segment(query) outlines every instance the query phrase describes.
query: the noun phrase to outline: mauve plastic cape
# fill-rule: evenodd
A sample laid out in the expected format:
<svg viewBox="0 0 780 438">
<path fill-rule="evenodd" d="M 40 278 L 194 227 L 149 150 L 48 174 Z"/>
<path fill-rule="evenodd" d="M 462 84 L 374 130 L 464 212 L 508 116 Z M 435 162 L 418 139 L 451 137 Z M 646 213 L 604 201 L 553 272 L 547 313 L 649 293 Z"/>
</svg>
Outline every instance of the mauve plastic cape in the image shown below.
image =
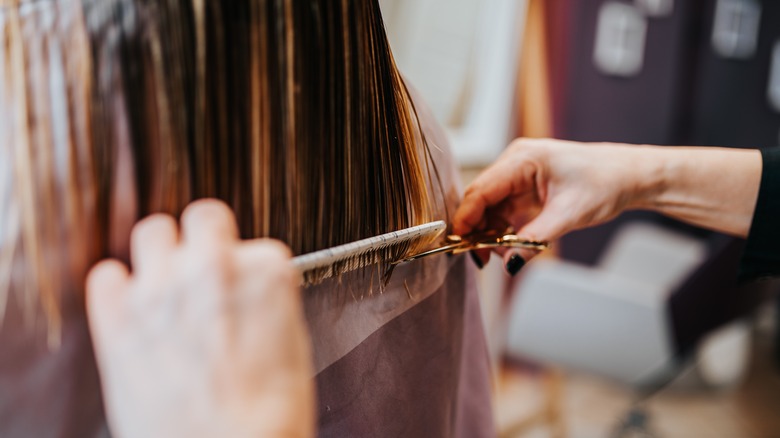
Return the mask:
<svg viewBox="0 0 780 438">
<path fill-rule="evenodd" d="M 463 257 L 439 256 L 397 268 L 387 288 L 369 296 L 365 280 L 350 281 L 350 293 L 364 298 L 333 299 L 336 282 L 325 283 L 306 292 L 306 310 L 314 345 L 319 411 L 319 433 L 326 437 L 483 437 L 494 436 L 490 403 L 490 381 L 487 351 L 482 326 L 472 264 Z M 63 296 L 63 324 L 61 347 L 53 352 L 46 347 L 46 330 L 40 322 L 33 327 L 26 323 L 12 290 L 0 332 L 0 438 L 109 437 L 102 406 L 98 377 L 86 321 L 80 287 Z M 458 201 L 457 177 L 444 137 L 426 111 L 422 109 L 421 118 L 446 189 L 451 213 Z M 8 183 L 8 162 L 0 161 L 0 186 Z M 443 214 L 445 202 L 439 197 L 438 202 Z"/>
<path fill-rule="evenodd" d="M 495 437 L 491 407 L 490 368 L 480 311 L 473 264 L 463 256 L 439 255 L 398 267 L 386 288 L 380 294 L 375 285 L 369 297 L 371 278 L 356 279 L 349 276 L 349 292 L 339 291 L 336 279 L 305 291 L 306 315 L 312 332 L 318 400 L 319 434 L 323 437 Z M 421 121 L 446 192 L 446 201 L 437 196 L 442 218 L 446 218 L 445 203 L 452 215 L 459 200 L 458 177 L 445 137 L 426 108 L 418 104 Z M 328 294 L 347 295 L 346 299 L 328 299 Z"/>
</svg>

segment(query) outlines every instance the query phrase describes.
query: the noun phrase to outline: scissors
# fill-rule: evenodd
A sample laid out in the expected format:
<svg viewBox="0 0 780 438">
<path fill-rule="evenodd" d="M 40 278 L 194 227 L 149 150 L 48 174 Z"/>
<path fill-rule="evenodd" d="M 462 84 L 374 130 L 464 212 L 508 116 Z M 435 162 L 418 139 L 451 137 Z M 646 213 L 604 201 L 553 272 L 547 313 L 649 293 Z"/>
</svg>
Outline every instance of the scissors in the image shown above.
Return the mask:
<svg viewBox="0 0 780 438">
<path fill-rule="evenodd" d="M 493 230 L 489 231 L 479 232 L 464 236 L 454 235 L 448 235 L 444 237 L 444 241 L 440 246 L 407 257 L 395 263 L 396 264 L 404 263 L 416 260 L 425 257 L 442 253 L 459 254 L 473 250 L 490 249 L 502 247 L 507 248 L 520 248 L 541 251 L 549 249 L 551 246 L 549 242 L 529 240 L 521 238 L 515 234 L 513 229 L 510 228 L 502 232 Z"/>
</svg>

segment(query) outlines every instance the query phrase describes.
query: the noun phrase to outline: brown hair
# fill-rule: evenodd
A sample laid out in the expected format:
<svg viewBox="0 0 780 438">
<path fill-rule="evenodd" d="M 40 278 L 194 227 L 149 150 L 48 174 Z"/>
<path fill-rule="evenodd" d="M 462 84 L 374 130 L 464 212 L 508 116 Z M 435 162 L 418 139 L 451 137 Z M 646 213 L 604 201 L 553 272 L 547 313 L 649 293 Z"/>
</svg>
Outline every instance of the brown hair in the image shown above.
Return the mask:
<svg viewBox="0 0 780 438">
<path fill-rule="evenodd" d="M 376 0 L 62 0 L 7 2 L 0 12 L 0 147 L 13 165 L 13 174 L 0 183 L 0 304 L 10 285 L 24 290 L 26 308 L 30 309 L 38 293 L 51 328 L 58 329 L 57 297 L 65 285 L 81 284 L 88 266 L 107 254 L 119 143 L 128 143 L 133 161 L 139 216 L 161 211 L 177 215 L 193 199 L 216 196 L 234 208 L 243 237 L 269 236 L 283 240 L 298 254 L 434 220 L 429 186 L 440 185 L 409 94 L 394 63 Z M 21 255 L 25 274 L 19 277 L 13 267 Z"/>
</svg>

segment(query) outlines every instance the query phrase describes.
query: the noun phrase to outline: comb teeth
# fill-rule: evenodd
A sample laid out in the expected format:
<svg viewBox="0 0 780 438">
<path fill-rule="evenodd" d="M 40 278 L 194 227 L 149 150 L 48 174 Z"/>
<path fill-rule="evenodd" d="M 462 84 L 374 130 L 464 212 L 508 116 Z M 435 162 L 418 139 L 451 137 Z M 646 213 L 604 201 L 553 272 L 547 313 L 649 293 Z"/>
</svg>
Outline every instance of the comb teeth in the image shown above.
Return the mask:
<svg viewBox="0 0 780 438">
<path fill-rule="evenodd" d="M 320 283 L 326 279 L 373 265 L 383 265 L 388 266 L 386 278 L 390 272 L 392 264 L 405 258 L 411 250 L 429 246 L 445 229 L 447 224 L 443 221 L 436 221 L 380 235 L 298 256 L 293 258 L 293 263 L 303 274 L 303 285 L 312 285 Z"/>
</svg>

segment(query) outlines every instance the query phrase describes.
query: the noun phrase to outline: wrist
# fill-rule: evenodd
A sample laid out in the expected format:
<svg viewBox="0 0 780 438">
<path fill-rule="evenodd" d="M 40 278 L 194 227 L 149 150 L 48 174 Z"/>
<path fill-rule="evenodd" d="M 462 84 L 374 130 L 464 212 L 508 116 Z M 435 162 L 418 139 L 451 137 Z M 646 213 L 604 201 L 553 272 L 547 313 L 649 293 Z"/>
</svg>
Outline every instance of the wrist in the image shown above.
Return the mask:
<svg viewBox="0 0 780 438">
<path fill-rule="evenodd" d="M 632 155 L 630 162 L 635 163 L 627 169 L 630 183 L 626 185 L 629 192 L 626 196 L 628 200 L 628 209 L 644 209 L 657 210 L 663 202 L 663 198 L 670 188 L 670 182 L 677 180 L 677 175 L 681 172 L 679 160 L 670 159 L 670 148 L 655 146 L 634 146 L 628 151 Z"/>
</svg>

